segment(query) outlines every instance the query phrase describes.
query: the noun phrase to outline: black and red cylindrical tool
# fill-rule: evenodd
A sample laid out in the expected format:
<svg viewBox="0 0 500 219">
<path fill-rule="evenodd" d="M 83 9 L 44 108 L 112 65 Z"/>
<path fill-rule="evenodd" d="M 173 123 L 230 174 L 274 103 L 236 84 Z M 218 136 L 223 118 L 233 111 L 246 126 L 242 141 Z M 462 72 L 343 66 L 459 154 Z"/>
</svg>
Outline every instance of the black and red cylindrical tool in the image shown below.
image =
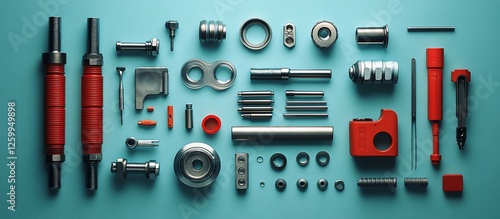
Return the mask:
<svg viewBox="0 0 500 219">
<path fill-rule="evenodd" d="M 66 53 L 61 53 L 60 33 L 61 17 L 49 17 L 49 25 L 48 52 L 42 54 L 42 61 L 46 71 L 45 78 L 45 99 L 44 103 L 45 107 L 44 123 L 45 135 L 45 149 L 46 161 L 49 166 L 49 176 L 48 180 L 50 189 L 60 189 L 60 185 L 61 165 L 65 159 L 64 151 L 65 139 L 65 75 Z"/>
<path fill-rule="evenodd" d="M 441 156 L 439 153 L 439 124 L 442 119 L 442 78 L 443 80 L 442 74 L 444 63 L 444 48 L 428 48 L 426 51 L 426 60 L 428 72 L 428 119 L 432 124 L 433 146 L 433 154 L 430 155 L 430 159 L 433 164 L 439 164 L 441 160 Z"/>
<path fill-rule="evenodd" d="M 82 111 L 81 114 L 81 135 L 83 159 L 86 164 L 86 188 L 89 190 L 96 190 L 98 186 L 97 183 L 97 165 L 102 159 L 103 125 L 103 81 L 102 72 L 103 58 L 99 51 L 99 18 L 88 18 L 87 22 L 88 27 L 87 46 L 87 53 L 83 55 L 82 63 L 83 67 L 81 102 Z"/>
</svg>

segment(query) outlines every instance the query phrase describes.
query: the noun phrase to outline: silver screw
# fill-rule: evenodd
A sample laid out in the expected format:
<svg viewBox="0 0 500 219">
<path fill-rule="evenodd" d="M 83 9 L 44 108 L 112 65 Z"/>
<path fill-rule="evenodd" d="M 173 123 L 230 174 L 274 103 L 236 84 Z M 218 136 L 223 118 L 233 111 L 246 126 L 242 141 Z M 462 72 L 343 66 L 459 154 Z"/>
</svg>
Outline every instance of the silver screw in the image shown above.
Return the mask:
<svg viewBox="0 0 500 219">
<path fill-rule="evenodd" d="M 179 28 L 179 24 L 178 21 L 174 20 L 170 20 L 165 23 L 165 27 L 169 30 L 170 42 L 170 50 L 172 51 L 174 50 L 174 46 L 175 30 Z"/>
<path fill-rule="evenodd" d="M 116 173 L 117 177 L 123 179 L 127 178 L 128 173 L 129 174 L 145 174 L 145 177 L 149 179 L 157 179 L 155 178 L 159 175 L 160 169 L 160 164 L 155 161 L 156 160 L 151 160 L 144 163 L 129 163 L 128 164 L 127 159 L 122 158 L 118 158 L 116 162 L 112 162 L 111 165 L 111 171 L 112 173 Z"/>
<path fill-rule="evenodd" d="M 153 38 L 149 41 L 144 42 L 146 43 L 138 42 L 125 42 L 117 41 L 116 44 L 116 49 L 117 53 L 130 52 L 145 52 L 145 53 L 153 56 L 157 56 L 159 54 L 159 50 L 160 42 L 157 38 Z"/>
</svg>

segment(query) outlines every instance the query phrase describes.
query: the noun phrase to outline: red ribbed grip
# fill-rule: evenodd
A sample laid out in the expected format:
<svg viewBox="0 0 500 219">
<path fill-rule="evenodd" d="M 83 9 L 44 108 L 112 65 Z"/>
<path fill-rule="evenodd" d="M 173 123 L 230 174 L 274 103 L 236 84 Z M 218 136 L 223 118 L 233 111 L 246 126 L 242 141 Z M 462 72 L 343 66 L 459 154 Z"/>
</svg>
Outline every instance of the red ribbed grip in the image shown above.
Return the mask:
<svg viewBox="0 0 500 219">
<path fill-rule="evenodd" d="M 82 150 L 84 155 L 91 154 L 99 154 L 101 153 L 103 138 L 103 109 L 102 111 L 103 103 L 103 79 L 101 66 L 84 66 L 83 69 L 81 99 L 82 112 L 81 113 L 81 132 Z"/>
<path fill-rule="evenodd" d="M 45 87 L 45 114 L 44 118 L 45 120 L 44 126 L 45 130 L 45 155 L 64 155 L 65 135 L 65 85 L 64 64 L 46 64 Z"/>
</svg>

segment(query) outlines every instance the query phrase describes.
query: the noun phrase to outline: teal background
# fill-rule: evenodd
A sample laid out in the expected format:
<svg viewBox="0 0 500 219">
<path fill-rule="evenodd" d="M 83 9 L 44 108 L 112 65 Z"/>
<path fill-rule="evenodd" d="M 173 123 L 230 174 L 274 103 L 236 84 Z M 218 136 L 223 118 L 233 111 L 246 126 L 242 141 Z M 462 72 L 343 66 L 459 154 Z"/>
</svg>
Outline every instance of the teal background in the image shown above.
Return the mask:
<svg viewBox="0 0 500 219">
<path fill-rule="evenodd" d="M 499 1 L 427 1 L 421 0 L 359 1 L 272 1 L 217 0 L 203 1 L 95 1 L 55 0 L 23 1 L 6 0 L 0 10 L 2 15 L 1 23 L 0 138 L 2 146 L 0 152 L 0 218 L 282 218 L 500 218 L 499 152 L 497 137 L 500 131 L 498 111 L 500 79 L 498 72 Z M 47 50 L 48 15 L 62 16 L 62 51 L 67 53 L 66 154 L 67 159 L 63 166 L 62 188 L 57 192 L 47 190 L 47 172 L 44 164 L 43 145 L 43 74 L 40 55 Z M 80 104 L 81 58 L 86 48 L 87 17 L 100 17 L 100 51 L 104 57 L 104 132 L 103 159 L 99 167 L 99 189 L 95 192 L 85 191 L 80 138 Z M 394 161 L 356 160 L 349 155 L 348 122 L 354 117 L 369 117 L 377 119 L 381 108 L 391 108 L 399 114 L 399 155 Z M 230 127 L 235 125 L 334 125 L 335 131 L 334 140 L 329 144 L 302 143 L 267 145 L 247 145 L 230 141 Z M 179 183 L 173 171 L 173 157 L 182 146 L 197 141 L 207 143 L 216 149 L 222 160 L 221 173 L 212 189 L 192 190 Z M 435 169 L 430 162 L 432 138 L 427 115 L 427 79 L 425 65 L 425 50 L 429 47 L 445 47 L 445 61 L 443 86 L 444 112 L 440 137 L 442 165 Z M 191 91 L 180 82 L 179 72 L 182 64 L 192 58 L 200 58 L 208 62 L 228 59 L 239 71 L 234 86 L 225 91 L 216 91 L 208 87 Z M 167 66 L 170 73 L 170 94 L 146 99 L 145 106 L 155 106 L 154 113 L 134 110 L 134 69 L 140 66 Z M 285 89 L 325 91 L 330 115 L 328 119 L 284 120 Z M 348 79 L 347 70 L 356 60 L 394 60 L 399 62 L 400 77 L 397 86 L 357 86 Z M 455 141 L 455 86 L 450 80 L 450 72 L 457 68 L 468 68 L 472 73 L 469 94 L 468 137 L 464 151 L 459 151 Z M 331 80 L 321 83 L 292 80 L 282 83 L 249 81 L 250 67 L 330 68 L 333 72 Z M 237 91 L 274 89 L 276 102 L 273 119 L 267 122 L 242 121 L 236 110 Z M 238 35 L 240 24 L 254 16 L 266 20 L 273 29 L 273 39 L 267 48 L 258 52 L 249 51 L 241 45 Z M 16 164 L 16 212 L 8 211 L 7 108 L 8 101 L 16 101 Z M 119 181 L 109 170 L 110 162 L 122 156 L 135 163 L 155 159 L 161 163 L 161 175 L 154 181 L 148 181 L 140 175 Z M 418 170 L 410 171 L 410 60 L 413 56 L 417 61 L 417 90 Z M 355 28 L 359 26 L 381 26 L 389 24 L 390 41 L 387 49 L 357 46 L 354 40 Z M 115 41 L 144 41 L 156 36 L 161 41 L 160 54 L 157 58 L 142 56 L 116 56 Z M 227 26 L 227 39 L 217 47 L 205 47 L 198 41 L 198 24 L 201 19 L 222 20 Z M 333 21 L 339 30 L 339 37 L 332 49 L 323 51 L 312 45 L 309 32 L 315 23 L 322 20 Z M 245 194 L 238 194 L 234 187 L 234 152 L 250 152 L 250 186 Z M 385 177 L 398 177 L 398 186 L 395 192 L 364 192 L 356 187 L 358 177 Z M 462 195 L 444 195 L 441 186 L 441 174 L 459 173 L 464 175 L 464 190 Z M 321 168 L 312 160 L 308 166 L 302 168 L 295 163 L 295 155 L 304 150 L 313 157 L 320 150 L 327 150 L 332 158 L 328 166 Z M 124 82 L 126 102 L 123 127 L 119 122 L 116 66 L 125 66 Z M 206 114 L 217 114 L 223 122 L 221 130 L 212 137 L 204 134 L 199 124 Z M 159 148 L 129 151 L 123 143 L 130 136 L 145 139 L 160 139 Z M 405 28 L 412 25 L 455 25 L 457 30 L 452 33 L 408 33 Z M 426 192 L 410 192 L 403 187 L 403 177 L 426 176 L 430 182 Z M 282 25 L 293 22 L 297 29 L 297 44 L 292 50 L 282 45 Z M 288 158 L 288 164 L 283 172 L 275 172 L 270 168 L 268 159 L 274 152 L 283 152 Z M 168 51 L 169 38 L 163 22 L 174 18 L 181 23 L 175 38 L 175 52 Z M 193 103 L 195 127 L 190 133 L 184 127 L 184 103 Z M 166 122 L 166 105 L 175 105 L 175 127 L 169 131 Z M 288 189 L 280 194 L 274 187 L 274 181 L 281 176 L 288 181 Z M 306 192 L 298 192 L 294 182 L 301 177 L 308 178 L 310 185 Z M 140 128 L 135 123 L 141 119 L 155 119 L 159 124 L 153 128 Z M 320 176 L 329 179 L 330 187 L 323 193 L 315 185 Z M 331 186 L 337 178 L 345 181 L 347 187 L 340 193 Z M 18 46 L 8 39 L 16 34 L 21 41 Z M 252 39 L 261 37 L 255 29 L 249 33 Z M 255 162 L 258 155 L 264 156 L 264 163 Z M 28 25 L 32 25 L 31 30 L 23 30 Z M 261 181 L 265 182 L 265 187 L 258 186 Z"/>
</svg>

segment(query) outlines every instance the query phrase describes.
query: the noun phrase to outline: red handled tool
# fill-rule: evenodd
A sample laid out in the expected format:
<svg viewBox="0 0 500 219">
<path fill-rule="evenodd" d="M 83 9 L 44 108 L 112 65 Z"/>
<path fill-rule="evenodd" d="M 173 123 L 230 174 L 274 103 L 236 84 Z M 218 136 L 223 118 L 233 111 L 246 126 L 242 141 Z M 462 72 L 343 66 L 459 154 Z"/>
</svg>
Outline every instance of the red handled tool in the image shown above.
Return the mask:
<svg viewBox="0 0 500 219">
<path fill-rule="evenodd" d="M 81 103 L 82 110 L 81 115 L 81 132 L 83 159 L 86 164 L 86 188 L 89 190 L 96 190 L 98 185 L 97 182 L 97 165 L 102 159 L 103 125 L 103 81 L 102 72 L 103 58 L 99 51 L 99 18 L 88 18 L 87 22 L 88 28 L 87 49 L 87 53 L 83 55 L 82 63 L 83 67 Z"/>
<path fill-rule="evenodd" d="M 430 157 L 432 164 L 439 164 L 441 160 L 441 156 L 439 153 L 439 124 L 442 119 L 442 74 L 444 63 L 444 48 L 428 48 L 426 51 L 426 58 L 428 73 L 428 119 L 432 124 L 433 146 L 433 153 Z"/>
<path fill-rule="evenodd" d="M 49 17 L 49 51 L 42 54 L 42 61 L 45 67 L 46 74 L 45 77 L 45 120 L 44 124 L 45 134 L 45 149 L 46 161 L 49 165 L 49 189 L 60 189 L 60 185 L 61 165 L 65 159 L 64 151 L 65 139 L 65 75 L 66 53 L 60 53 L 61 44 L 60 41 L 60 31 L 61 17 Z"/>
</svg>

